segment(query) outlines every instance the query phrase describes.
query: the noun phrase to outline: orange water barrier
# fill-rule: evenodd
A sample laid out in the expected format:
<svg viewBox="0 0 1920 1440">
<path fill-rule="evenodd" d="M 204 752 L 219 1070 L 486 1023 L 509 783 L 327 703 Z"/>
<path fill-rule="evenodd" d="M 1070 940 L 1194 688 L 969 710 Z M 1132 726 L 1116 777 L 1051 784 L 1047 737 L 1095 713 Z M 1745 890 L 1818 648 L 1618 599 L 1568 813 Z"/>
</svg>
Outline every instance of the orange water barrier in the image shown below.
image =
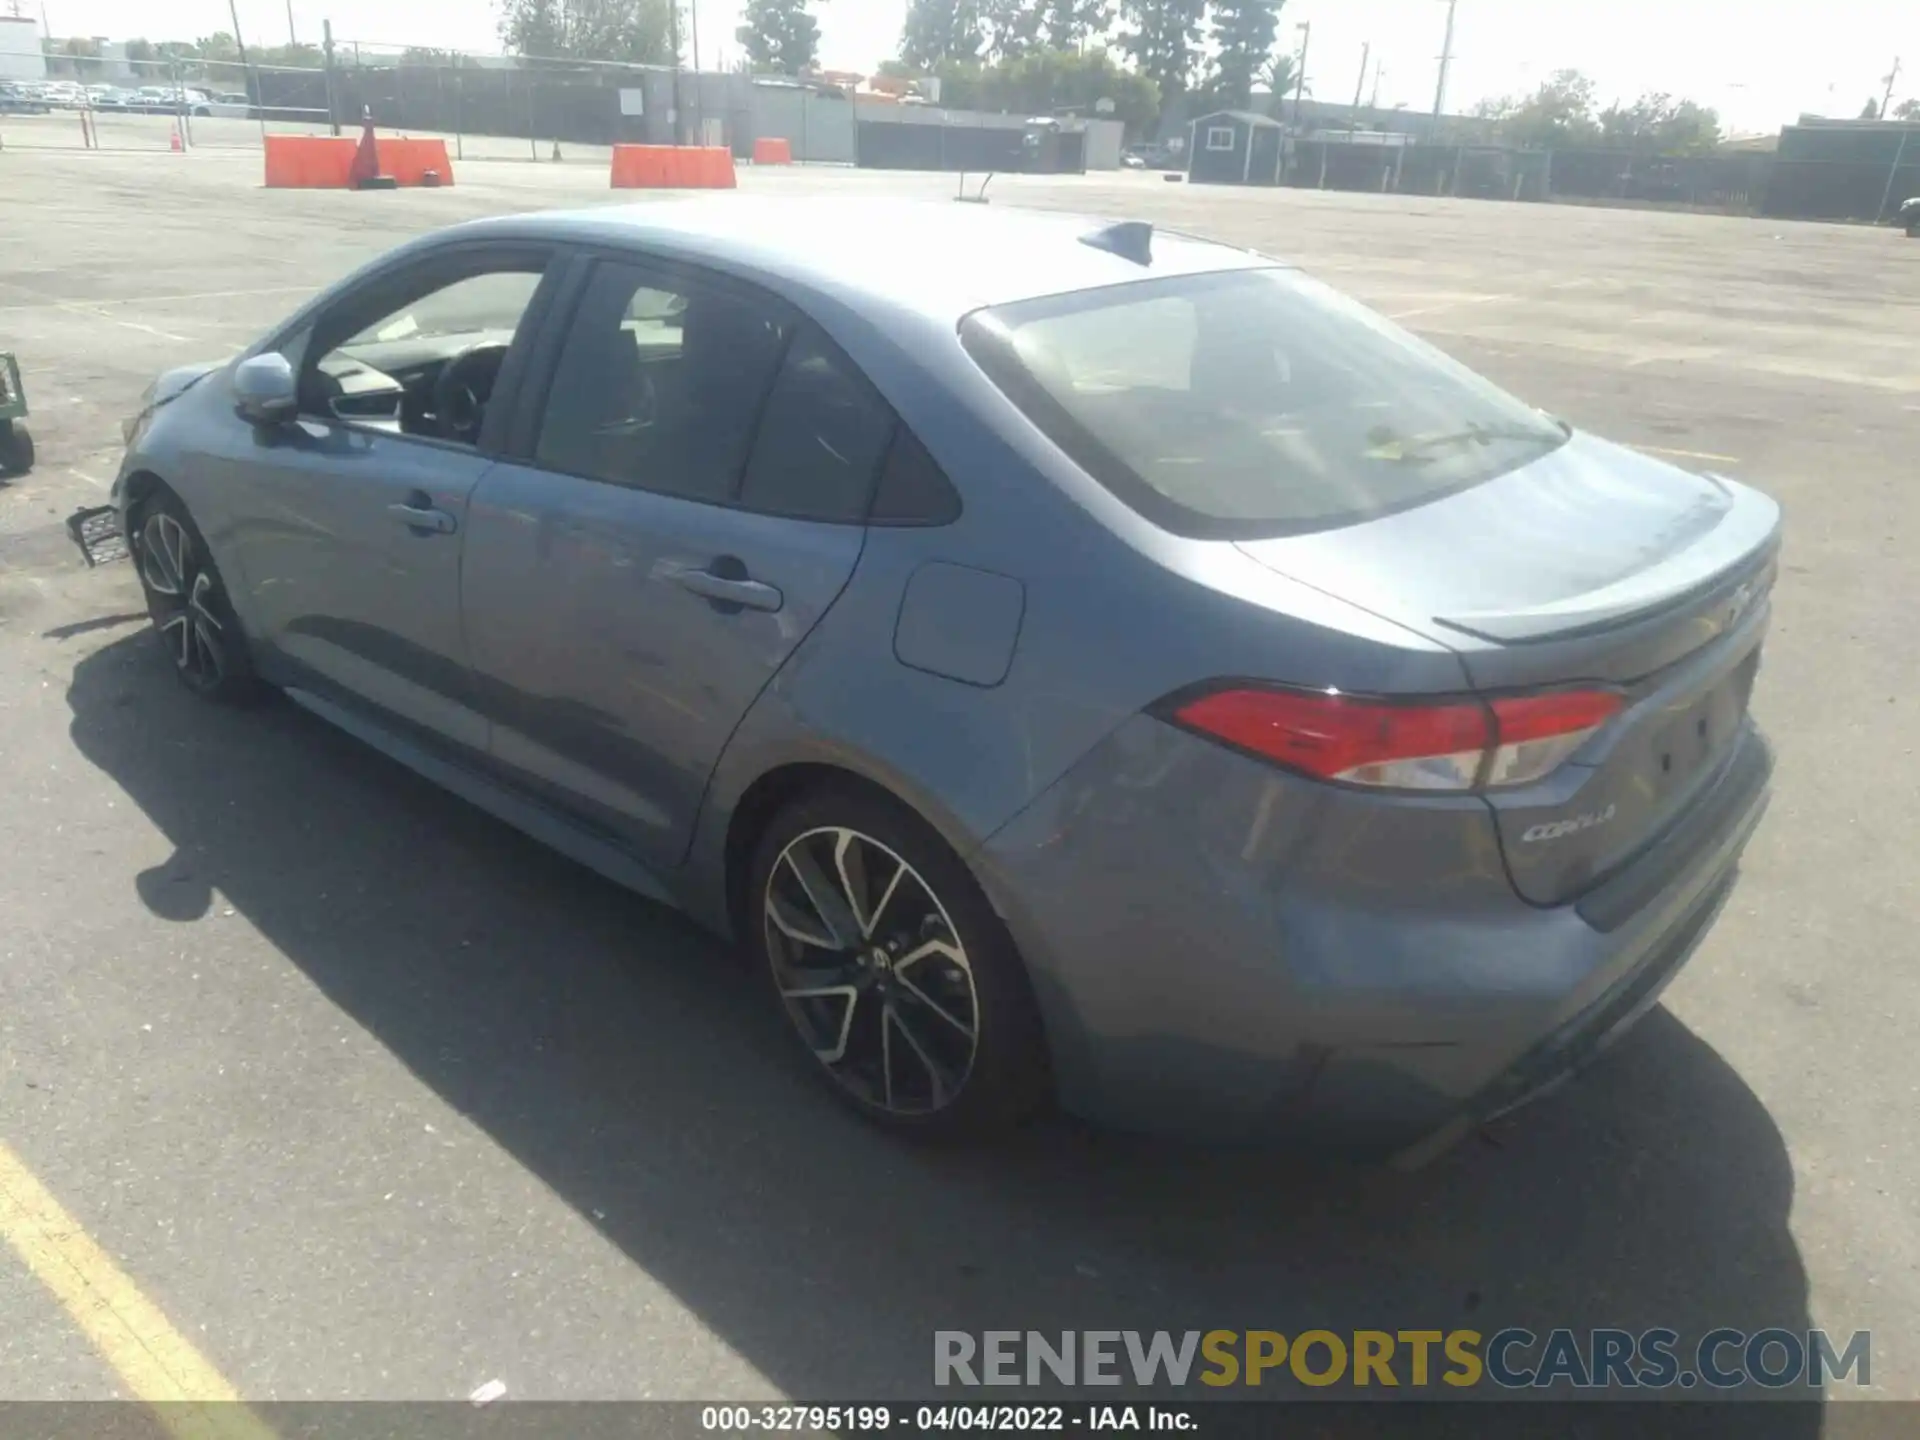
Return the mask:
<svg viewBox="0 0 1920 1440">
<path fill-rule="evenodd" d="M 649 145 L 617 145 L 613 148 L 611 168 L 611 188 L 736 188 L 736 179 L 732 154 L 727 147 L 688 147 Z"/>
<path fill-rule="evenodd" d="M 351 188 L 350 174 L 358 141 L 355 137 L 265 136 L 265 185 L 270 188 Z M 439 185 L 453 185 L 453 171 L 444 140 L 382 137 L 375 140 L 381 175 L 392 177 L 401 186 L 423 186 L 427 171 L 437 172 Z"/>
<path fill-rule="evenodd" d="M 774 137 L 761 137 L 754 141 L 752 157 L 754 165 L 784 165 L 792 163 L 791 146 L 788 138 Z"/>
</svg>

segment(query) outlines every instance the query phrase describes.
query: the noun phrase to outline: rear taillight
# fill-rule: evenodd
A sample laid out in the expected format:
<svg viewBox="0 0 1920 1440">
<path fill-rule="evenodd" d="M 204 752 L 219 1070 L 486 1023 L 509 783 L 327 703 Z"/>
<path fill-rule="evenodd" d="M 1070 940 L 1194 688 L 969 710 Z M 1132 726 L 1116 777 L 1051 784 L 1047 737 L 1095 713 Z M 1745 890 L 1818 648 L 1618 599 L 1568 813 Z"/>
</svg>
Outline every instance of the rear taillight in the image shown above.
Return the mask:
<svg viewBox="0 0 1920 1440">
<path fill-rule="evenodd" d="M 1186 699 L 1173 708 L 1171 718 L 1182 726 L 1316 778 L 1378 788 L 1454 791 L 1529 783 L 1551 772 L 1622 707 L 1621 697 L 1609 691 L 1576 691 L 1425 703 L 1359 699 L 1334 692 L 1307 692 L 1231 686 Z"/>
</svg>

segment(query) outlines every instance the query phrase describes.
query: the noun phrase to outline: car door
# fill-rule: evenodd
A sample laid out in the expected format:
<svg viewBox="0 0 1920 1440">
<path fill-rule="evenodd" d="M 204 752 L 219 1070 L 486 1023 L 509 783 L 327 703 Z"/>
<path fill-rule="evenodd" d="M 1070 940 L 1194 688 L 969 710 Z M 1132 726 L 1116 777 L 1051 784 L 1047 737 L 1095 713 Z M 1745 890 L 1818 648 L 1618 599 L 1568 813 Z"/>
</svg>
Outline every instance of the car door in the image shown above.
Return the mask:
<svg viewBox="0 0 1920 1440">
<path fill-rule="evenodd" d="M 620 842 L 644 863 L 667 868 L 683 859 L 707 779 L 741 716 L 840 594 L 861 552 L 872 485 L 895 421 L 882 400 L 818 329 L 772 295 L 719 278 L 624 258 L 595 261 L 557 344 L 545 398 L 522 458 L 504 460 L 483 478 L 470 507 L 463 606 L 477 685 L 492 723 L 492 754 L 502 771 Z"/>
<path fill-rule="evenodd" d="M 295 423 L 239 431 L 238 452 L 216 459 L 225 482 L 239 492 L 232 534 L 224 538 L 246 592 L 243 607 L 281 677 L 484 755 L 486 721 L 474 706 L 460 615 L 460 573 L 469 497 L 491 464 L 519 362 L 555 252 L 550 246 L 457 246 L 373 278 L 342 297 L 284 345 L 300 376 L 301 412 Z"/>
</svg>

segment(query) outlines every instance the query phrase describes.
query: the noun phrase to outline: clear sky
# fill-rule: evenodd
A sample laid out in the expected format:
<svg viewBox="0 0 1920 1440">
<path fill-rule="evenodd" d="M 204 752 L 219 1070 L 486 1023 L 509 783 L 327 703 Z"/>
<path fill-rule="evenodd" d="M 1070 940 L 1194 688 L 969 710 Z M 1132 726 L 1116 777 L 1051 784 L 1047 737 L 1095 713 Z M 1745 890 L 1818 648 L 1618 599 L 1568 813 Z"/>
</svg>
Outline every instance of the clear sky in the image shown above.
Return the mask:
<svg viewBox="0 0 1920 1440">
<path fill-rule="evenodd" d="M 1769 130 L 1805 111 L 1853 115 L 1868 95 L 1879 96 L 1895 56 L 1905 57 L 1894 99 L 1920 95 L 1920 0 L 1459 0 L 1448 109 L 1533 87 L 1553 69 L 1579 68 L 1596 80 L 1603 102 L 1658 89 L 1715 106 L 1732 129 Z M 1296 23 L 1312 22 L 1308 67 L 1311 93 L 1326 100 L 1352 100 L 1366 43 L 1382 66 L 1380 103 L 1431 108 L 1446 11 L 1446 0 L 1284 0 L 1282 43 L 1297 45 Z M 324 16 L 340 38 L 482 50 L 499 48 L 492 0 L 292 0 L 293 21 L 301 39 L 316 39 Z M 52 33 L 183 39 L 231 27 L 225 0 L 44 0 Z M 815 0 L 822 29 L 822 63 L 830 68 L 866 71 L 894 51 L 906 0 Z M 738 51 L 731 34 L 739 21 L 740 0 L 695 0 L 703 63 Z M 287 0 L 236 0 L 246 39 L 284 42 L 288 29 Z M 19 0 L 30 14 L 41 0 Z"/>
</svg>

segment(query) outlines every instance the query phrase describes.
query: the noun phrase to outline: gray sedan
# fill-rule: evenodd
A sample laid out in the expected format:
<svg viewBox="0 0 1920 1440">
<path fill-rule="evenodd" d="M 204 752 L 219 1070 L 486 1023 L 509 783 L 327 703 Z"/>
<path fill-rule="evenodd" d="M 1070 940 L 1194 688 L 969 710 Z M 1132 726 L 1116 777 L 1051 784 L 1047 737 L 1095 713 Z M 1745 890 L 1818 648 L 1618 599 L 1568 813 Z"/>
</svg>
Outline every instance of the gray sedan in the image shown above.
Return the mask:
<svg viewBox="0 0 1920 1440">
<path fill-rule="evenodd" d="M 271 687 L 492 813 L 740 942 L 791 1029 L 802 1064 L 867 1117 L 910 1132 L 973 1133 L 1013 1123 L 1050 1100 L 1096 1121 L 1217 1139 L 1312 1140 L 1415 1159 L 1567 1076 L 1647 1010 L 1711 924 L 1765 803 L 1772 760 L 1747 714 L 1775 573 L 1780 513 L 1757 492 L 1573 432 L 1299 271 L 1258 254 L 1130 224 L 983 207 L 726 198 L 469 223 L 406 245 L 329 290 L 231 363 L 163 375 L 133 420 L 115 494 L 164 651 L 194 692 L 236 702 Z"/>
</svg>

